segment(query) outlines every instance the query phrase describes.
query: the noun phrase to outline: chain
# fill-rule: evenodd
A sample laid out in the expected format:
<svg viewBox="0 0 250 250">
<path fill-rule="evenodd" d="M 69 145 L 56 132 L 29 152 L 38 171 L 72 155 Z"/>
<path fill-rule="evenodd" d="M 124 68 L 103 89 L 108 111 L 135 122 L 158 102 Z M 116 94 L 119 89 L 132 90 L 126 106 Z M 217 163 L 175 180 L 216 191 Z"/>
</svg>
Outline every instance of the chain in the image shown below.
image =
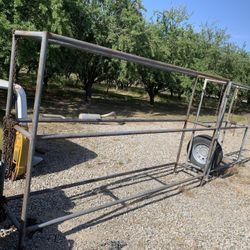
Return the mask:
<svg viewBox="0 0 250 250">
<path fill-rule="evenodd" d="M 15 117 L 10 116 L 6 117 L 6 115 L 3 120 L 3 156 L 4 162 L 6 166 L 6 178 L 10 178 L 13 170 L 12 158 L 13 156 L 15 139 L 16 135 L 16 131 L 14 128 L 14 127 L 17 123 L 14 118 Z"/>
<path fill-rule="evenodd" d="M 0 216 L 1 214 L 0 222 L 5 224 L 2 224 L 2 228 L 0 228 L 0 239 L 10 235 L 12 233 L 18 230 L 17 229 L 14 225 L 9 225 L 3 221 L 7 220 L 6 219 L 6 214 L 7 216 L 5 209 L 3 208 L 3 204 L 7 203 L 6 202 L 6 198 L 3 196 L 1 196 L 0 199 Z"/>
<path fill-rule="evenodd" d="M 3 131 L 4 139 L 3 154 L 5 158 L 3 162 L 7 163 L 8 168 L 6 173 L 6 177 L 9 177 L 11 172 L 12 158 L 14 146 L 15 138 L 15 131 L 14 127 L 17 123 L 14 119 L 13 117 L 4 117 L 4 119 L 3 124 L 4 122 Z M 4 228 L 0 229 L 0 238 L 4 238 L 17 231 L 17 228 L 13 225 L 8 228 Z M 18 38 L 17 38 L 14 50 L 15 50 L 14 66 L 13 73 L 13 84 L 17 83 L 17 72 L 16 68 L 17 54 L 17 46 Z"/>
<path fill-rule="evenodd" d="M 11 177 L 11 173 L 13 169 L 12 159 L 13 155 L 15 139 L 16 132 L 14 128 L 14 127 L 17 123 L 12 115 L 3 118 L 3 149 L 2 151 L 4 162 L 6 166 L 6 171 L 5 175 L 6 179 Z M 17 60 L 17 46 L 19 38 L 17 38 L 16 41 L 14 49 L 15 53 L 13 69 L 13 84 L 17 83 L 17 72 L 16 68 Z"/>
<path fill-rule="evenodd" d="M 6 229 L 0 229 L 0 238 L 4 238 L 8 236 L 18 230 L 17 229 L 15 226 L 11 226 L 10 228 Z"/>
<path fill-rule="evenodd" d="M 17 72 L 16 68 L 17 60 L 17 46 L 19 38 L 17 38 L 16 41 L 14 49 L 15 51 L 14 63 L 13 74 L 13 83 L 16 84 L 17 82 Z"/>
</svg>

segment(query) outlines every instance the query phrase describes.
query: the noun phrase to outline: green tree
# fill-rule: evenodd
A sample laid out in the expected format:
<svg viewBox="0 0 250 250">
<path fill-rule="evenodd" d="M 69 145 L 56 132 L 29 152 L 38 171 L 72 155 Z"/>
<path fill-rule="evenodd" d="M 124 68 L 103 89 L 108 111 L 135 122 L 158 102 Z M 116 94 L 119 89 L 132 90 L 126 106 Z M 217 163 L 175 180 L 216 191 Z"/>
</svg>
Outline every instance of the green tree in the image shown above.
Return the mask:
<svg viewBox="0 0 250 250">
<path fill-rule="evenodd" d="M 165 61 L 168 55 L 168 48 L 164 45 L 164 41 L 162 38 L 161 29 L 161 25 L 157 24 L 151 24 L 147 26 L 144 34 L 144 38 L 140 41 L 142 41 L 141 47 L 142 45 L 141 55 L 149 58 L 161 61 Z M 138 66 L 138 72 L 141 81 L 145 89 L 149 96 L 149 101 L 151 105 L 154 105 L 155 97 L 161 91 L 165 89 L 166 85 L 166 79 L 170 82 L 171 75 L 170 73 L 142 66 Z"/>
</svg>

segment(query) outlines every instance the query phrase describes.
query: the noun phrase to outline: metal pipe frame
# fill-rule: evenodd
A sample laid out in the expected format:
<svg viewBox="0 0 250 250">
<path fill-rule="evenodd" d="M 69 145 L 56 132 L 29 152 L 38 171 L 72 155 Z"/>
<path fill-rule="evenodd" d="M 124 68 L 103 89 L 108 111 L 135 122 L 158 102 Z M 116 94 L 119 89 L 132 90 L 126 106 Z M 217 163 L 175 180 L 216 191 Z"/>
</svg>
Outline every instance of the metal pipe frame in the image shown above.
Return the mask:
<svg viewBox="0 0 250 250">
<path fill-rule="evenodd" d="M 197 132 L 197 123 L 199 122 L 199 118 L 202 105 L 206 89 L 208 80 L 206 79 L 205 78 L 204 82 L 201 95 L 200 100 L 198 107 L 198 108 L 195 121 L 193 125 L 193 129 L 194 129 L 192 132 L 190 142 L 188 148 L 188 150 L 186 158 L 186 164 L 189 160 L 189 155 L 190 155 L 193 142 L 193 141 L 195 134 L 196 130 Z"/>
<path fill-rule="evenodd" d="M 16 47 L 16 42 L 18 37 L 31 38 L 41 40 L 41 45 L 34 106 L 33 111 L 33 116 L 32 120 L 27 119 L 21 122 L 32 122 L 32 128 L 31 133 L 25 131 L 18 126 L 14 128 L 26 136 L 30 139 L 30 145 L 28 155 L 27 173 L 26 177 L 21 216 L 21 220 L 20 227 L 14 219 L 16 225 L 20 228 L 19 247 L 22 250 L 25 246 L 25 239 L 27 232 L 33 231 L 45 227 L 70 219 L 106 208 L 127 201 L 139 198 L 163 191 L 168 188 L 192 181 L 197 179 L 203 181 L 206 179 L 209 172 L 211 158 L 213 154 L 215 142 L 217 141 L 220 130 L 232 129 L 232 127 L 222 127 L 222 124 L 225 112 L 228 95 L 232 86 L 249 89 L 243 85 L 234 83 L 222 77 L 209 74 L 150 59 L 114 50 L 97 45 L 58 35 L 46 32 L 18 31 L 14 31 L 12 39 L 12 47 L 10 68 L 8 96 L 7 102 L 6 115 L 10 114 L 12 102 L 13 84 L 14 71 L 15 67 Z M 136 131 L 126 131 L 95 133 L 85 133 L 54 135 L 46 135 L 38 136 L 42 139 L 77 138 L 124 135 L 141 134 L 150 134 L 169 133 L 182 132 L 181 140 L 178 153 L 180 154 L 184 138 L 185 132 L 206 131 L 214 131 L 212 142 L 210 146 L 205 170 L 202 174 L 187 179 L 161 186 L 161 187 L 146 191 L 95 207 L 51 220 L 40 224 L 27 227 L 27 219 L 32 174 L 32 160 L 34 153 L 37 136 L 38 122 L 82 122 L 86 123 L 117 122 L 156 122 L 157 119 L 106 119 L 98 120 L 62 119 L 39 119 L 39 111 L 42 92 L 44 73 L 48 43 L 56 44 L 103 56 L 124 60 L 160 70 L 174 72 L 183 74 L 197 78 L 195 85 L 197 84 L 198 78 L 205 79 L 203 90 L 196 118 L 197 124 L 207 82 L 210 81 L 227 86 L 220 108 L 215 127 L 207 128 L 197 128 L 196 123 L 192 129 L 187 128 L 188 120 L 196 86 L 192 89 L 192 97 L 189 103 L 186 119 L 182 120 L 168 119 L 159 119 L 157 122 L 184 122 L 183 129 L 168 129 Z M 238 126 L 233 129 L 239 129 L 246 128 L 245 126 Z M 179 162 L 178 154 L 177 158 Z"/>
<path fill-rule="evenodd" d="M 193 70 L 187 68 L 181 67 L 171 64 L 169 64 L 154 60 L 135 55 L 115 50 L 111 49 L 98 45 L 63 36 L 52 33 L 48 33 L 48 42 L 56 44 L 63 46 L 85 51 L 91 53 L 105 56 L 113 58 L 117 58 L 123 60 L 128 61 L 146 66 L 159 69 L 161 70 L 173 72 L 180 73 L 194 77 L 202 78 L 206 78 L 210 81 L 221 84 L 225 84 L 230 80 L 223 77 L 210 74 Z M 41 40 L 44 32 L 36 31 L 29 31 L 15 30 L 14 33 L 15 37 L 33 38 Z M 250 87 L 245 84 L 240 83 L 232 82 L 232 85 L 246 90 L 250 90 Z"/>
<path fill-rule="evenodd" d="M 240 89 L 250 91 L 250 86 L 249 86 L 245 84 L 232 82 L 232 87 L 236 87 Z"/>
<path fill-rule="evenodd" d="M 184 74 L 189 76 L 203 78 L 207 78 L 218 83 L 222 84 L 226 84 L 228 79 L 210 74 L 202 72 L 197 71 L 190 69 L 158 61 L 127 53 L 115 50 L 98 45 L 63 36 L 51 33 L 48 33 L 48 42 L 53 44 L 57 44 L 62 46 L 80 50 L 87 52 L 113 58 L 116 58 L 134 63 L 166 71 L 170 72 L 168 71 Z M 14 32 L 15 36 L 20 37 L 26 37 L 37 38 L 41 39 L 43 35 L 43 32 L 26 31 L 16 30 Z"/>
<path fill-rule="evenodd" d="M 210 128 L 212 126 L 209 124 L 205 123 L 198 121 L 200 122 L 194 122 L 196 121 L 192 122 L 194 121 L 189 121 L 189 123 L 198 125 L 199 126 Z"/>
<path fill-rule="evenodd" d="M 96 119 L 89 119 L 69 118 L 64 118 L 66 119 L 58 118 L 39 118 L 38 122 L 41 123 L 72 123 L 70 122 L 79 123 L 129 123 L 138 122 L 143 123 L 154 122 L 158 123 L 159 122 L 183 122 L 186 120 L 184 119 L 172 119 L 160 118 L 156 119 L 148 118 L 150 119 L 144 118 L 118 118 L 112 119 L 108 118 Z M 32 119 L 28 119 L 24 118 L 25 119 L 17 119 L 18 122 L 25 123 L 31 123 L 32 121 Z"/>
<path fill-rule="evenodd" d="M 20 230 L 20 224 L 17 218 L 16 217 L 11 211 L 7 205 L 8 204 L 3 203 L 2 206 L 6 213 L 9 218 L 17 229 L 18 230 Z"/>
<path fill-rule="evenodd" d="M 44 74 L 45 67 L 46 57 L 48 42 L 48 32 L 43 32 L 41 44 L 39 63 L 37 78 L 36 90 L 34 106 L 34 110 L 32 124 L 32 128 L 29 147 L 28 156 L 25 187 L 23 201 L 21 216 L 21 227 L 19 241 L 19 248 L 25 248 L 25 241 L 27 226 L 26 228 L 27 221 L 28 207 L 30 190 L 32 173 L 31 174 L 32 168 L 32 161 L 35 149 L 37 133 L 39 114 L 42 91 Z"/>
<path fill-rule="evenodd" d="M 249 127 L 246 127 L 243 135 L 242 141 L 238 155 L 237 161 L 240 161 L 241 159 L 242 152 L 244 149 L 244 147 L 246 140 Z"/>
<path fill-rule="evenodd" d="M 216 128 L 213 133 L 211 144 L 210 144 L 207 158 L 206 163 L 204 169 L 204 175 L 202 179 L 201 184 L 202 185 L 207 181 L 208 177 L 211 167 L 212 160 L 216 147 L 219 137 L 222 123 L 224 118 L 226 108 L 228 100 L 232 85 L 232 82 L 228 82 L 226 89 L 224 93 L 223 98 L 221 103 L 219 112 L 216 125 Z"/>
<path fill-rule="evenodd" d="M 196 88 L 198 81 L 198 77 L 196 77 L 192 90 L 192 91 L 189 103 L 186 115 L 186 117 L 185 121 L 183 125 L 183 129 L 186 129 L 187 127 L 188 122 L 190 115 L 190 113 L 193 101 L 194 96 L 196 89 Z M 182 149 L 185 136 L 185 131 L 182 131 L 182 133 L 181 137 L 177 154 L 176 161 L 174 169 L 174 172 L 176 172 L 178 164 L 179 164 L 180 157 Z"/>
<path fill-rule="evenodd" d="M 148 130 L 142 130 L 122 131 L 100 132 L 82 133 L 54 134 L 50 134 L 38 135 L 39 139 L 41 140 L 62 139 L 84 138 L 97 137 L 121 136 L 134 135 L 155 134 L 157 134 L 176 133 L 181 132 L 191 132 L 193 133 L 197 131 L 214 131 L 218 128 L 216 127 L 212 127 L 208 128 L 196 128 L 176 129 L 168 129 Z M 244 126 L 236 126 L 234 127 L 220 127 L 221 130 L 240 129 L 242 129 L 246 127 Z"/>
<path fill-rule="evenodd" d="M 232 113 L 232 109 L 234 104 L 236 100 L 238 95 L 239 87 L 237 87 L 239 86 L 235 87 L 235 89 L 230 103 L 227 115 L 227 118 L 225 122 L 225 126 L 227 127 L 230 122 Z M 221 145 L 223 145 L 226 133 L 226 130 L 224 130 L 221 138 Z"/>
<path fill-rule="evenodd" d="M 30 140 L 31 138 L 31 134 L 26 130 L 22 127 L 18 125 L 16 125 L 15 124 L 14 129 L 17 129 L 15 130 L 21 133 L 21 134 Z"/>
</svg>

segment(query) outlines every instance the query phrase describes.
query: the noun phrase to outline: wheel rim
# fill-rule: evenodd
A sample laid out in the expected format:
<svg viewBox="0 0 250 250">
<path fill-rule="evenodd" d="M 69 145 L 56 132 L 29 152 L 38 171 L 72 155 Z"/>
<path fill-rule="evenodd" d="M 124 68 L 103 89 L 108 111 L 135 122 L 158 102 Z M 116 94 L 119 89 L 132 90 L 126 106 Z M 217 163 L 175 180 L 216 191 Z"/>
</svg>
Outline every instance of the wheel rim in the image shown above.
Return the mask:
<svg viewBox="0 0 250 250">
<path fill-rule="evenodd" d="M 205 165 L 207 159 L 209 148 L 208 146 L 203 144 L 198 144 L 200 145 L 195 145 L 192 150 L 192 154 L 195 160 L 200 164 Z"/>
</svg>

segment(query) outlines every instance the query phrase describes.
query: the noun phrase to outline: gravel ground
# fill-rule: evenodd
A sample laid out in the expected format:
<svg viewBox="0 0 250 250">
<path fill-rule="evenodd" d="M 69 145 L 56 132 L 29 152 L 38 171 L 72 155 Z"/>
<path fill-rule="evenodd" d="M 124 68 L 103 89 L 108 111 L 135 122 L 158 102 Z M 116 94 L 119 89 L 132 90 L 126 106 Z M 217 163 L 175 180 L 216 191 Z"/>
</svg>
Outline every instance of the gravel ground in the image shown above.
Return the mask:
<svg viewBox="0 0 250 250">
<path fill-rule="evenodd" d="M 250 166 L 249 162 L 242 166 L 237 166 L 234 170 L 235 175 L 225 178 L 218 177 L 202 187 L 198 187 L 198 182 L 179 188 L 175 188 L 136 201 L 128 202 L 46 228 L 41 232 L 36 232 L 33 237 L 27 240 L 27 249 L 158 249 L 250 249 Z M 112 201 L 147 189 L 161 186 L 176 180 L 188 179 L 193 172 L 172 174 L 172 169 L 178 147 L 179 134 L 161 134 L 159 135 L 142 135 L 134 136 L 65 140 L 39 142 L 38 148 L 44 151 L 44 162 L 34 168 L 32 186 L 32 190 L 49 189 L 56 188 L 56 191 L 31 197 L 29 217 L 42 221 L 90 207 L 94 205 L 99 205 L 106 201 Z M 38 128 L 40 132 L 98 131 L 170 128 L 174 125 L 163 123 L 161 124 L 134 124 L 118 125 L 114 124 L 100 125 L 72 125 L 68 124 L 42 125 Z M 224 153 L 233 152 L 239 148 L 242 133 L 238 130 L 228 132 L 224 146 Z M 20 180 L 13 183 L 6 182 L 6 196 L 23 193 L 24 181 Z M 17 233 L 0 240 L 0 249 L 15 249 L 17 242 Z M 127 173 L 110 179 L 87 184 L 86 180 L 96 177 L 108 176 L 115 173 Z M 17 200 L 9 203 L 12 209 L 16 213 L 20 211 L 21 201 Z M 146 171 L 128 172 L 146 167 Z M 250 149 L 250 141 L 248 137 L 246 147 Z M 185 151 L 180 158 L 185 159 Z M 181 124 L 174 124 L 175 127 L 181 127 Z M 244 152 L 245 156 L 249 156 L 249 152 Z M 56 187 L 62 185 L 62 190 Z M 185 143 L 189 140 L 187 135 Z"/>
</svg>

